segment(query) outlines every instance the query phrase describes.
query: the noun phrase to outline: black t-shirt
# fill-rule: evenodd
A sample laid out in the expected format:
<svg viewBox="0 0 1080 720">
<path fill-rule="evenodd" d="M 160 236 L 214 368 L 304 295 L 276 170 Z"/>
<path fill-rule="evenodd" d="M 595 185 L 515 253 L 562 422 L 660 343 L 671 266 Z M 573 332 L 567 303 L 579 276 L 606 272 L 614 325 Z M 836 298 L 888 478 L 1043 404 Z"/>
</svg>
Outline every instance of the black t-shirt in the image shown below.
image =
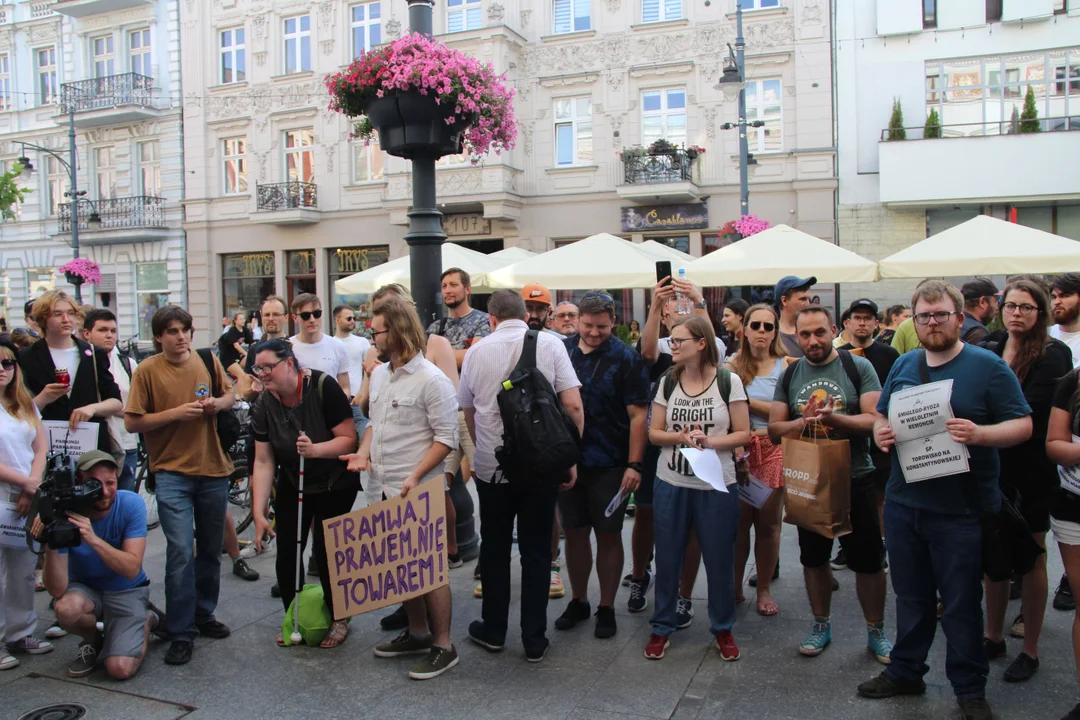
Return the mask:
<svg viewBox="0 0 1080 720">
<path fill-rule="evenodd" d="M 1070 414 L 1070 430 L 1075 435 L 1080 435 L 1080 406 L 1072 408 L 1072 400 L 1077 391 L 1080 377 L 1080 369 L 1069 372 L 1058 384 L 1053 398 L 1052 407 L 1064 410 Z M 1060 486 L 1056 492 L 1051 508 L 1051 515 L 1056 519 L 1069 522 L 1080 523 L 1080 496 Z"/>
<path fill-rule="evenodd" d="M 244 344 L 250 344 L 252 341 L 250 330 L 247 329 L 241 330 L 232 325 L 222 334 L 219 340 L 218 345 L 219 358 L 223 367 L 227 369 L 233 364 L 239 362 L 240 354 L 234 347 L 235 343 L 240 342 Z"/>
<path fill-rule="evenodd" d="M 876 340 L 866 348 L 862 349 L 863 355 L 872 365 L 883 388 L 894 362 L 899 358 L 899 352 L 891 346 Z M 891 469 L 891 459 L 889 455 L 879 450 L 874 442 L 870 442 L 870 453 L 876 469 L 888 473 Z M 855 347 L 850 343 L 844 345 L 839 349 L 851 351 Z"/>
</svg>

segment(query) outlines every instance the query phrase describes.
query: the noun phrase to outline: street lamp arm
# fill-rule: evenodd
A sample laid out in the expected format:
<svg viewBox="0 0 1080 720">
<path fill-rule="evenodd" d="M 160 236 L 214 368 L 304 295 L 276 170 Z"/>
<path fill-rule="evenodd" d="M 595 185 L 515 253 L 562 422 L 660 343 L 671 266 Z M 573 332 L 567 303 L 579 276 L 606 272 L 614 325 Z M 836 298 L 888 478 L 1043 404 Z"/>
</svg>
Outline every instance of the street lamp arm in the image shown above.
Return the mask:
<svg viewBox="0 0 1080 720">
<path fill-rule="evenodd" d="M 48 148 L 31 143 L 20 141 L 19 142 L 23 149 L 23 155 L 25 158 L 25 148 L 28 147 L 35 150 L 46 153 L 57 159 L 67 170 L 70 176 L 73 172 L 73 168 L 71 163 L 58 153 Z"/>
</svg>

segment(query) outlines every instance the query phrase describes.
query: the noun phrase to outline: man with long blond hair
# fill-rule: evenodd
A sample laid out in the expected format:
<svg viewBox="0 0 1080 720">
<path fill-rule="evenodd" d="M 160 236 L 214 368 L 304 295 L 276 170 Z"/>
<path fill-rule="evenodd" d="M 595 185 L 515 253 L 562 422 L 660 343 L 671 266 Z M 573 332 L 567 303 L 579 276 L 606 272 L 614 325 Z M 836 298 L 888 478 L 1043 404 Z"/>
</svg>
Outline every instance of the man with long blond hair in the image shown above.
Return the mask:
<svg viewBox="0 0 1080 720">
<path fill-rule="evenodd" d="M 423 355 L 427 339 L 414 307 L 401 297 L 388 297 L 376 303 L 372 323 L 373 337 L 377 351 L 388 361 L 373 369 L 370 384 L 369 423 L 357 452 L 343 457 L 352 472 L 368 471 L 381 486 L 385 494 L 396 493 L 404 497 L 422 483 L 442 476 L 442 463 L 453 448 L 458 446 L 457 399 L 453 383 Z M 458 663 L 458 655 L 450 639 L 451 595 L 448 585 L 403 603 L 409 626 L 393 641 L 376 645 L 376 657 L 427 656 L 409 672 L 411 678 L 421 680 L 437 677 Z"/>
</svg>

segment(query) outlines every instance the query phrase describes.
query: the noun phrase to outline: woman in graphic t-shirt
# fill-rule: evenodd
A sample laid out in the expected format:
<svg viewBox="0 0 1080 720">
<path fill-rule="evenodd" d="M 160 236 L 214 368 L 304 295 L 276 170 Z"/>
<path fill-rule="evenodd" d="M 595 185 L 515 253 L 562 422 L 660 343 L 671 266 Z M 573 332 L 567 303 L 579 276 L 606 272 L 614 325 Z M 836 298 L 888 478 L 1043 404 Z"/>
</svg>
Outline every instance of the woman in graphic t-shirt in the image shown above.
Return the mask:
<svg viewBox="0 0 1080 720">
<path fill-rule="evenodd" d="M 656 542 L 656 609 L 651 620 L 653 629 L 645 650 L 646 658 L 661 659 L 676 626 L 679 574 L 691 530 L 696 533 L 705 563 L 709 592 L 708 605 L 712 633 L 723 660 L 737 660 L 740 654 L 731 632 L 735 617 L 734 552 L 739 513 L 739 500 L 734 488 L 724 491 L 696 476 L 680 449 L 685 448 L 714 452 L 722 468 L 722 476 L 709 479 L 727 490 L 736 480 L 732 451 L 750 441 L 747 397 L 740 377 L 719 366 L 719 354 L 710 321 L 693 315 L 674 324 L 669 340 L 675 366 L 658 383 L 652 409 L 649 442 L 662 448 L 657 467 L 653 504 Z M 730 387 L 725 403 L 723 385 Z"/>
<path fill-rule="evenodd" d="M 1060 486 L 1055 492 L 1051 508 L 1051 526 L 1059 548 L 1066 574 L 1072 581 L 1074 587 L 1080 585 L 1080 490 L 1080 443 L 1074 440 L 1080 434 L 1080 368 L 1069 373 L 1058 385 L 1053 400 L 1046 443 L 1046 452 L 1050 461 L 1058 465 Z M 1080 658 L 1080 614 L 1074 610 L 1072 637 L 1074 658 Z M 1065 718 L 1080 718 L 1080 703 L 1078 703 Z"/>
<path fill-rule="evenodd" d="M 9 340 L 0 340 L 0 403 L 3 407 L 0 417 L 0 502 L 5 510 L 14 504 L 18 517 L 15 524 L 22 522 L 43 475 L 46 461 L 47 437 L 32 398 L 22 382 L 16 359 L 17 348 Z M 0 546 L 0 671 L 16 667 L 20 661 L 10 653 L 42 654 L 53 650 L 53 644 L 33 637 L 37 622 L 34 606 L 36 555 L 25 545 L 17 547 Z"/>
</svg>

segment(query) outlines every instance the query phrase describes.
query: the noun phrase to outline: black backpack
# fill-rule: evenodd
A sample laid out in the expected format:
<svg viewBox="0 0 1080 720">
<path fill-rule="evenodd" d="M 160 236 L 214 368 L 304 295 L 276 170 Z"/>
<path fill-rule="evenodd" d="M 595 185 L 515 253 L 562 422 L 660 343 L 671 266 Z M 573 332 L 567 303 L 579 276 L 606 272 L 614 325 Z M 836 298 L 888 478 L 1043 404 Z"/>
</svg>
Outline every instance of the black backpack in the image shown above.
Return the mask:
<svg viewBox="0 0 1080 720">
<path fill-rule="evenodd" d="M 511 483 L 535 487 L 563 484 L 568 470 L 578 463 L 582 454 L 581 439 L 576 426 L 564 409 L 553 387 L 536 366 L 536 352 L 539 330 L 528 330 L 524 338 L 521 355 L 517 364 L 499 392 L 497 398 L 504 429 L 501 446 L 495 449 L 495 454 L 504 476 Z"/>
<path fill-rule="evenodd" d="M 242 430 L 239 420 L 230 410 L 215 414 L 215 421 L 216 432 L 223 451 L 228 455 L 241 436 Z M 220 391 L 215 366 L 215 359 L 212 351 L 208 348 L 196 350 L 202 360 L 211 378 L 211 397 L 218 398 Z"/>
</svg>

